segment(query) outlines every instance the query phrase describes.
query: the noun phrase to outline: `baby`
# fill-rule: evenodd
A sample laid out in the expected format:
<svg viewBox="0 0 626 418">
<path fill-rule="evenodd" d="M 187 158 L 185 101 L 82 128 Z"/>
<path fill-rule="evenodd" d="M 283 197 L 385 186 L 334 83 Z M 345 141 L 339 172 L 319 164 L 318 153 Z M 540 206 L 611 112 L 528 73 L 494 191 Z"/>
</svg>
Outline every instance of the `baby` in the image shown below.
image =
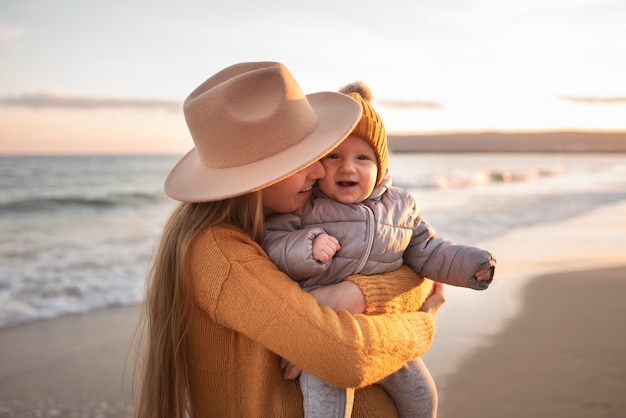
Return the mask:
<svg viewBox="0 0 626 418">
<path fill-rule="evenodd" d="M 405 263 L 421 275 L 438 282 L 480 290 L 488 287 L 493 278 L 496 261 L 489 252 L 475 247 L 461 245 L 437 236 L 434 230 L 420 214 L 414 198 L 405 190 L 393 186 L 387 169 L 388 159 L 387 138 L 384 126 L 378 114 L 371 105 L 371 93 L 363 83 L 354 83 L 339 90 L 362 104 L 362 117 L 350 136 L 321 160 L 326 172 L 325 178 L 319 180 L 311 200 L 300 210 L 294 213 L 273 216 L 267 219 L 264 247 L 271 259 L 306 291 L 338 282 L 353 274 L 378 274 L 395 270 Z M 400 417 L 435 417 L 437 408 L 437 395 L 431 376 L 421 359 L 415 359 L 397 372 L 379 382 L 393 399 Z M 334 388 L 303 371 L 300 381 L 305 401 L 305 416 L 337 416 L 336 411 L 341 411 L 339 416 L 349 416 L 351 397 L 350 389 Z"/>
</svg>

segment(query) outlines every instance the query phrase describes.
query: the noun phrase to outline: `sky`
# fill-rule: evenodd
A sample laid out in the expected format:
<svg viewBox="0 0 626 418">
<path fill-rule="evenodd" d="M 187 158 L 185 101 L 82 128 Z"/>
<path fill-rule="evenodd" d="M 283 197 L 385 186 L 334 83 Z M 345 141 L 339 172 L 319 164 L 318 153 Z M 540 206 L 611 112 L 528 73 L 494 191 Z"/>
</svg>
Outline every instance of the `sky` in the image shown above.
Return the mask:
<svg viewBox="0 0 626 418">
<path fill-rule="evenodd" d="M 620 0 L 390 0 L 244 1 L 168 0 L 0 0 L 0 154 L 184 153 L 193 146 L 184 121 L 181 103 L 196 86 L 224 67 L 243 61 L 280 61 L 288 67 L 306 93 L 335 90 L 352 81 L 361 80 L 371 88 L 376 106 L 390 133 L 433 133 L 503 131 L 626 131 L 626 1 Z"/>
</svg>

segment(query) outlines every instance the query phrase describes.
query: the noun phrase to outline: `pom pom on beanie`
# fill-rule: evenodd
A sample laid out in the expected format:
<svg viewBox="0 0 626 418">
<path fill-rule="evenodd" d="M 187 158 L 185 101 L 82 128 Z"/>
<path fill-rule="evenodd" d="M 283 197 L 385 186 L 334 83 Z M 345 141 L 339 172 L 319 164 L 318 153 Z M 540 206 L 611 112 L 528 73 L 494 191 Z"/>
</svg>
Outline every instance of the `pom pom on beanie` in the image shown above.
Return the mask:
<svg viewBox="0 0 626 418">
<path fill-rule="evenodd" d="M 372 99 L 371 89 L 362 82 L 358 81 L 340 88 L 339 92 L 347 95 L 358 101 L 362 107 L 362 117 L 354 129 L 351 134 L 361 137 L 369 143 L 376 153 L 378 170 L 376 184 L 380 183 L 386 174 L 388 165 L 388 157 L 387 134 L 383 123 L 379 115 L 370 103 Z"/>
</svg>

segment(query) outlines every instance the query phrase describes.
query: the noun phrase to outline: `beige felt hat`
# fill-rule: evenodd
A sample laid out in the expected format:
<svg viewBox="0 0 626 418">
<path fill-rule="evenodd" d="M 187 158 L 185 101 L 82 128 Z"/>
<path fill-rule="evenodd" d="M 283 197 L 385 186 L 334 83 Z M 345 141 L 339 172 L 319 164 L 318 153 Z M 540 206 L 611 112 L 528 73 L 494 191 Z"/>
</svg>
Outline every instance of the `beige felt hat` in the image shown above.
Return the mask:
<svg viewBox="0 0 626 418">
<path fill-rule="evenodd" d="M 275 62 L 249 62 L 229 66 L 211 77 L 194 90 L 184 102 L 184 115 L 195 146 L 172 169 L 165 182 L 165 193 L 178 201 L 195 202 L 219 200 L 240 195 L 257 190 L 277 182 L 318 160 L 348 136 L 361 117 L 361 105 L 342 93 L 324 92 L 305 95 L 287 68 L 282 64 Z"/>
</svg>

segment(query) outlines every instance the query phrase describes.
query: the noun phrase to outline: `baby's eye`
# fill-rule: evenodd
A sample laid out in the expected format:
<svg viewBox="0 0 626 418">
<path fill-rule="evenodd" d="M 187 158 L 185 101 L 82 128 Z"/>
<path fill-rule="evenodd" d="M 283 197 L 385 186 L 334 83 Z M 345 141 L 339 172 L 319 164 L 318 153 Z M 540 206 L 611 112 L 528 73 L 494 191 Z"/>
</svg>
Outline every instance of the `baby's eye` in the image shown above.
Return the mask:
<svg viewBox="0 0 626 418">
<path fill-rule="evenodd" d="M 339 154 L 333 153 L 329 154 L 324 158 L 331 159 L 336 159 L 340 158 Z"/>
<path fill-rule="evenodd" d="M 366 155 L 361 155 L 357 157 L 359 158 L 357 159 L 362 160 L 370 160 L 370 158 Z"/>
</svg>

